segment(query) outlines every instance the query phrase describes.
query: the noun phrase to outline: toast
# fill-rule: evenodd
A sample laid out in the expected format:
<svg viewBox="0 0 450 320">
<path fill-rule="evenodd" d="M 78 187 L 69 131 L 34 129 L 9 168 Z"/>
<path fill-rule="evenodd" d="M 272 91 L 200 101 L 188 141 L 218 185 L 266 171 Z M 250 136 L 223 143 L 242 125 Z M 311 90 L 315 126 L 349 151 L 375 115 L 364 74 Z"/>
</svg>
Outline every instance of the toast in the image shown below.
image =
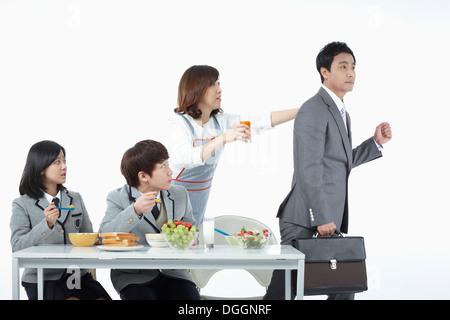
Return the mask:
<svg viewBox="0 0 450 320">
<path fill-rule="evenodd" d="M 102 243 L 107 247 L 133 247 L 138 245 L 139 237 L 135 237 L 135 235 L 131 233 L 111 232 L 109 233 L 101 233 L 100 235 L 103 239 L 102 238 Z"/>
<path fill-rule="evenodd" d="M 104 240 L 108 240 L 121 241 L 126 241 L 124 240 L 131 241 L 139 241 L 139 237 L 127 237 L 125 238 L 113 236 L 111 237 L 104 237 Z"/>
<path fill-rule="evenodd" d="M 131 233 L 115 232 L 112 232 L 108 233 L 100 233 L 99 236 L 102 237 L 120 237 L 121 239 L 125 239 L 130 237 L 134 237 L 134 235 L 135 234 Z"/>
<path fill-rule="evenodd" d="M 104 246 L 107 247 L 134 247 L 138 246 L 138 243 L 134 242 L 129 243 L 127 242 L 119 242 L 115 243 L 104 243 Z"/>
</svg>

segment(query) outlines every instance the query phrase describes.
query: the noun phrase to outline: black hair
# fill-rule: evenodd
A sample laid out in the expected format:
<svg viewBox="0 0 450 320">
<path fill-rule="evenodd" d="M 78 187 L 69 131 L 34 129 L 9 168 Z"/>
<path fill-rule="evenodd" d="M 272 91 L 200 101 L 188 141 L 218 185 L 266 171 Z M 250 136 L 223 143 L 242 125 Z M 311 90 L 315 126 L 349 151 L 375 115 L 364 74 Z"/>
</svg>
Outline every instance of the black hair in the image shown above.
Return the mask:
<svg viewBox="0 0 450 320">
<path fill-rule="evenodd" d="M 129 186 L 138 187 L 140 183 L 138 177 L 138 173 L 142 171 L 152 176 L 153 171 L 158 163 L 162 163 L 169 158 L 168 152 L 164 145 L 159 142 L 151 140 L 144 140 L 137 143 L 131 148 L 124 153 L 121 163 L 121 172 L 125 178 Z"/>
<path fill-rule="evenodd" d="M 323 67 L 329 71 L 335 56 L 341 53 L 348 53 L 352 55 L 355 62 L 356 60 L 352 50 L 348 47 L 346 43 L 342 42 L 331 42 L 326 45 L 319 53 L 316 59 L 316 66 L 321 78 L 321 81 L 323 84 L 324 80 L 320 70 Z"/>
<path fill-rule="evenodd" d="M 37 199 L 41 198 L 44 195 L 45 187 L 43 182 L 41 173 L 47 169 L 56 159 L 61 151 L 66 155 L 64 148 L 56 142 L 48 140 L 44 140 L 35 144 L 30 148 L 19 186 L 20 195 L 26 194 L 32 198 Z M 58 190 L 63 190 L 66 188 L 62 185 L 58 185 Z"/>
</svg>

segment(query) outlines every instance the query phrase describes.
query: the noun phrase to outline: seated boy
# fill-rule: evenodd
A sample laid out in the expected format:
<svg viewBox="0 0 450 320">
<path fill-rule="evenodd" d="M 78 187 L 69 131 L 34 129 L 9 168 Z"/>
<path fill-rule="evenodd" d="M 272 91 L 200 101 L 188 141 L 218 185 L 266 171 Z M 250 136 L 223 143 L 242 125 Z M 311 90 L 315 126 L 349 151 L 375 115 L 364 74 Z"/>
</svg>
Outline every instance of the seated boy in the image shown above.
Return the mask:
<svg viewBox="0 0 450 320">
<path fill-rule="evenodd" d="M 146 242 L 145 233 L 160 233 L 162 225 L 169 220 L 181 220 L 195 225 L 190 202 L 187 192 L 183 187 L 172 185 L 172 171 L 168 164 L 168 153 L 166 149 L 161 143 L 150 140 L 145 140 L 137 143 L 124 154 L 121 164 L 121 171 L 126 180 L 127 184 L 110 192 L 107 198 L 107 210 L 100 226 L 100 233 L 115 232 L 121 232 L 132 233 L 139 238 L 139 245 Z M 181 300 L 200 299 L 199 293 L 187 270 L 111 270 L 111 281 L 122 299 L 128 300 L 147 299 L 176 299 Z M 160 203 L 156 203 L 154 199 L 160 199 Z"/>
</svg>

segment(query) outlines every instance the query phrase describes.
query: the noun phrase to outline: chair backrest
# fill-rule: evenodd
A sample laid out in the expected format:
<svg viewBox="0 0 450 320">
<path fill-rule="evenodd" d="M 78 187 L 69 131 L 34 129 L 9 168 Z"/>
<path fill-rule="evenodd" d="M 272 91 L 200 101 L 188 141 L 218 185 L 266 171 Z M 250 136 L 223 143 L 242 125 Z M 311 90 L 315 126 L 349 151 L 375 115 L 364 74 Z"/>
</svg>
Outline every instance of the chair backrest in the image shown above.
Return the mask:
<svg viewBox="0 0 450 320">
<path fill-rule="evenodd" d="M 262 231 L 264 229 L 268 229 L 272 236 L 270 239 L 269 244 L 276 245 L 278 242 L 272 231 L 268 226 L 257 220 L 246 217 L 234 215 L 223 215 L 215 217 L 215 228 L 216 228 L 229 234 L 238 233 L 244 226 L 248 231 L 256 228 Z M 199 288 L 204 288 L 210 279 L 216 272 L 220 271 L 220 269 L 210 269 L 206 270 L 196 269 L 190 271 L 193 280 Z M 261 270 L 247 270 L 258 282 L 262 287 L 268 287 L 270 283 L 273 271 L 274 270 Z M 225 237 L 221 234 L 215 231 L 214 242 L 215 244 L 220 245 L 228 244 Z M 199 234 L 199 245 L 203 245 L 203 237 L 201 231 Z M 198 229 L 201 230 L 201 224 Z"/>
</svg>

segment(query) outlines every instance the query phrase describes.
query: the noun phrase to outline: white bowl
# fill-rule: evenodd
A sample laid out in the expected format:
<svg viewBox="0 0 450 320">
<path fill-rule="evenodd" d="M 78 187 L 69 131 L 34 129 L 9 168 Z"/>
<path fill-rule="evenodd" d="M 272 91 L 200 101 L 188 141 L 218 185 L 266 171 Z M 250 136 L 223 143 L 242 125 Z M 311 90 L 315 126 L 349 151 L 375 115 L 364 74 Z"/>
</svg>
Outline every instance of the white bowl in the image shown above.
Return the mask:
<svg viewBox="0 0 450 320">
<path fill-rule="evenodd" d="M 164 236 L 161 234 L 146 234 L 146 239 L 149 245 L 153 247 L 168 247 L 168 245 L 166 241 L 164 240 Z"/>
</svg>

